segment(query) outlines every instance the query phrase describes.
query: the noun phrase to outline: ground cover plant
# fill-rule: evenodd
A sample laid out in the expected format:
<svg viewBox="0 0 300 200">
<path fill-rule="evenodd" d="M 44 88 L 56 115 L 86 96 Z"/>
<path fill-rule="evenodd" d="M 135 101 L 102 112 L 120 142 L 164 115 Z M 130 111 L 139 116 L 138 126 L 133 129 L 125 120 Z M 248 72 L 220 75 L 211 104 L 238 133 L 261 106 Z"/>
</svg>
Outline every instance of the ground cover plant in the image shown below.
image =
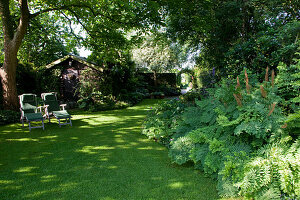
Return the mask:
<svg viewBox="0 0 300 200">
<path fill-rule="evenodd" d="M 299 186 L 300 156 L 299 135 L 295 134 L 289 127 L 291 126 L 283 112 L 281 106 L 283 102 L 277 91 L 274 72 L 267 69 L 264 83 L 259 83 L 253 74 L 245 70 L 235 80 L 225 79 L 215 88 L 210 90 L 208 98 L 195 101 L 195 105 L 186 107 L 173 118 L 168 118 L 152 128 L 149 124 L 156 121 L 161 122 L 166 114 L 157 109 L 151 113 L 145 124 L 143 133 L 149 137 L 158 140 L 169 138 L 165 143 L 169 150 L 169 156 L 173 162 L 180 165 L 190 162 L 194 163 L 195 167 L 216 178 L 218 182 L 218 191 L 221 196 L 243 196 L 247 198 L 262 199 L 299 199 Z M 179 107 L 171 102 L 164 108 L 169 108 L 167 113 L 175 112 Z"/>
<path fill-rule="evenodd" d="M 0 125 L 8 124 L 10 123 L 14 123 L 20 121 L 20 113 L 15 111 L 5 110 L 0 110 Z"/>
<path fill-rule="evenodd" d="M 159 100 L 153 99 L 123 110 L 92 112 L 73 111 L 73 127 L 65 126 L 61 128 L 54 122 L 45 124 L 45 130 L 35 129 L 29 132 L 27 127 L 22 129 L 20 124 L 13 124 L 0 126 L 0 199 L 12 200 L 23 199 L 143 199 L 219 199 L 217 194 L 215 181 L 190 167 L 183 167 L 172 164 L 168 158 L 166 148 L 152 141 L 140 134 L 142 123 L 146 115 Z"/>
</svg>

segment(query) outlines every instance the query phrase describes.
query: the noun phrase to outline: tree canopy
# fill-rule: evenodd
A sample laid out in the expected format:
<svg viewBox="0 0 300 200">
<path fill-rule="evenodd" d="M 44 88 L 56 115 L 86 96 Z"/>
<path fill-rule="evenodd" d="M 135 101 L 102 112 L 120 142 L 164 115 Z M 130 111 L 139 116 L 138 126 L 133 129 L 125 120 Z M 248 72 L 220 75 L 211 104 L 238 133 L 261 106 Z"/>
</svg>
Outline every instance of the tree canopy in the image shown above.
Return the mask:
<svg viewBox="0 0 300 200">
<path fill-rule="evenodd" d="M 197 62 L 203 67 L 216 68 L 217 72 L 222 75 L 238 73 L 242 68 L 246 67 L 252 69 L 253 71 L 260 72 L 267 67 L 276 68 L 279 62 L 291 63 L 299 45 L 299 35 L 300 25 L 299 20 L 300 16 L 299 9 L 299 2 L 286 0 L 280 1 L 268 0 L 264 1 L 250 0 L 230 0 L 222 1 L 218 0 L 204 1 L 189 1 L 176 0 L 172 1 L 166 1 L 165 7 L 167 11 L 167 29 L 170 37 L 183 43 L 187 42 L 192 45 L 202 45 L 201 53 Z"/>
<path fill-rule="evenodd" d="M 102 65 L 121 61 L 129 57 L 131 48 L 136 48 L 135 44 L 142 42 L 144 34 L 156 30 L 167 30 L 162 34 L 156 34 L 155 38 L 148 37 L 138 48 L 136 60 L 137 64 L 146 63 L 153 70 L 169 69 L 182 65 L 182 56 L 187 58 L 189 49 L 201 49 L 197 59 L 197 68 L 206 69 L 215 69 L 217 76 L 235 75 L 243 68 L 248 68 L 257 73 L 261 72 L 267 67 L 275 69 L 281 61 L 289 66 L 297 55 L 299 44 L 300 17 L 298 0 L 294 1 L 284 0 L 268 0 L 264 1 L 252 0 L 214 0 L 202 1 L 170 0 L 141 0 L 135 1 L 113 0 L 92 0 L 88 1 L 72 0 L 67 1 L 63 0 L 0 0 L 0 23 L 2 28 L 0 32 L 0 47 L 4 53 L 0 55 L 0 62 L 4 64 L 0 69 L 1 81 L 3 90 L 4 104 L 7 109 L 17 109 L 17 91 L 15 77 L 18 62 L 33 63 L 34 67 L 39 67 L 69 53 L 78 54 L 76 47 L 84 47 L 92 51 L 90 58 Z"/>
<path fill-rule="evenodd" d="M 19 106 L 17 105 L 16 70 L 18 61 L 17 56 L 20 51 L 21 45 L 24 40 L 35 40 L 38 44 L 33 49 L 33 42 L 24 42 L 23 49 L 27 55 L 27 60 L 30 60 L 27 49 L 36 50 L 40 50 L 48 47 L 49 43 L 53 45 L 50 49 L 61 48 L 60 43 L 64 44 L 69 43 L 66 46 L 74 47 L 74 40 L 69 40 L 69 35 L 72 34 L 80 46 L 85 46 L 93 51 L 103 55 L 115 56 L 120 54 L 120 50 L 125 48 L 128 43 L 125 34 L 131 29 L 144 30 L 149 28 L 151 24 L 160 24 L 161 18 L 159 13 L 160 5 L 155 1 L 144 0 L 136 1 L 128 1 L 116 0 L 112 1 L 102 0 L 81 1 L 77 0 L 65 1 L 48 0 L 44 1 L 36 0 L 32 1 L 22 0 L 17 1 L 9 0 L 0 0 L 0 10 L 1 22 L 3 33 L 3 40 L 4 58 L 0 73 L 3 90 L 4 104 L 5 108 L 10 109 L 15 109 Z M 72 24 L 79 25 L 86 34 L 84 38 L 71 29 L 67 30 L 62 28 L 69 23 L 72 29 Z M 34 24 L 36 27 L 33 32 L 28 31 L 28 27 L 33 28 Z M 41 34 L 38 39 L 33 35 L 38 35 Z M 56 52 L 64 53 L 63 49 Z M 44 14 L 51 15 L 45 18 Z M 40 42 L 43 38 L 46 43 Z M 45 29 L 45 27 L 50 27 L 50 29 Z M 50 21 L 54 19 L 58 21 Z M 53 54 L 54 52 L 47 52 Z M 25 39 L 26 34 L 28 35 Z"/>
<path fill-rule="evenodd" d="M 173 70 L 173 71 L 179 68 L 179 62 L 178 58 L 176 54 L 176 49 L 174 44 L 172 45 L 170 40 L 166 37 L 164 32 L 158 32 L 148 35 L 146 35 L 144 40 L 142 44 L 136 46 L 132 51 L 133 55 L 133 59 L 137 65 L 140 69 L 144 69 L 149 71 L 160 72 L 167 72 Z"/>
</svg>

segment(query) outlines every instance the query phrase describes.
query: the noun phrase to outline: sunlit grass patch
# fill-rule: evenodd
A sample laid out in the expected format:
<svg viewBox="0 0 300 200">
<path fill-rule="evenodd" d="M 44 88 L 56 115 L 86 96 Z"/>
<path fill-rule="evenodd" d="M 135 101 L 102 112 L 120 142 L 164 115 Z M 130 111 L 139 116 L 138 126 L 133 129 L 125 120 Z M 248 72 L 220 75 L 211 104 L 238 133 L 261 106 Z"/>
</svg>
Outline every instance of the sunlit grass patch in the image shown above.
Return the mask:
<svg viewBox="0 0 300 200">
<path fill-rule="evenodd" d="M 30 133 L 27 126 L 23 127 L 19 124 L 0 126 L 0 199 L 10 200 L 27 199 L 173 199 L 218 199 L 215 182 L 211 179 L 190 167 L 183 167 L 171 164 L 165 148 L 141 135 L 141 126 L 147 112 L 158 100 L 147 100 L 136 106 L 125 109 L 92 113 L 76 111 L 72 113 L 73 117 L 73 126 L 64 126 L 60 128 L 54 118 L 50 123 L 46 122 L 44 131 L 40 129 L 33 129 Z"/>
</svg>

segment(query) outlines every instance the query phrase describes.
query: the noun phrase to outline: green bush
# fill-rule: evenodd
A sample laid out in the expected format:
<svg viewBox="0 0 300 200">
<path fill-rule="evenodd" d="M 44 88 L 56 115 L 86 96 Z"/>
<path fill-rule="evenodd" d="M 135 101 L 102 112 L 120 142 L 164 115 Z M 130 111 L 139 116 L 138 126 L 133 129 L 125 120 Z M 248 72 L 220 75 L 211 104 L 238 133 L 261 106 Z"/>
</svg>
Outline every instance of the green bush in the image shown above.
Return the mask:
<svg viewBox="0 0 300 200">
<path fill-rule="evenodd" d="M 78 103 L 80 109 L 92 111 L 98 111 L 109 110 L 125 108 L 129 106 L 129 104 L 125 102 L 119 101 L 118 101 L 111 95 L 104 96 L 101 92 L 93 92 L 86 97 L 79 99 L 77 103 Z"/>
<path fill-rule="evenodd" d="M 176 137 L 175 127 L 178 125 L 180 119 L 179 118 L 180 115 L 183 111 L 186 106 L 186 105 L 182 103 L 179 99 L 171 99 L 173 100 L 165 101 L 154 108 L 153 108 L 148 112 L 147 119 L 144 123 L 143 125 L 143 129 L 142 133 L 144 134 L 151 139 L 154 139 L 163 144 L 167 146 L 169 146 L 171 137 Z"/>
<path fill-rule="evenodd" d="M 15 111 L 5 110 L 0 110 L 0 125 L 8 124 L 13 123 L 19 122 L 20 120 L 20 113 Z"/>
<path fill-rule="evenodd" d="M 194 147 L 195 145 L 191 139 L 186 137 L 180 137 L 174 142 L 173 143 L 171 139 L 171 145 L 172 147 L 169 152 L 169 157 L 178 164 L 183 164 L 189 161 L 190 161 L 190 152 Z"/>
<path fill-rule="evenodd" d="M 129 104 L 133 105 L 138 103 L 142 101 L 144 99 L 145 95 L 143 93 L 139 92 L 127 92 L 127 90 L 121 94 L 119 98 L 121 100 L 128 103 Z"/>
<path fill-rule="evenodd" d="M 147 119 L 144 133 L 153 138 L 169 137 L 169 155 L 173 162 L 181 165 L 191 160 L 197 168 L 214 177 L 218 180 L 218 189 L 221 196 L 235 196 L 242 195 L 246 197 L 258 199 L 269 198 L 299 198 L 299 177 L 300 165 L 299 148 L 297 136 L 292 132 L 298 125 L 298 115 L 288 118 L 284 115 L 280 106 L 283 101 L 277 94 L 278 90 L 274 84 L 274 72 L 270 78 L 268 73 L 263 83 L 258 83 L 254 75 L 245 71 L 235 80 L 226 79 L 213 89 L 209 89 L 209 96 L 200 100 L 195 100 L 195 106 L 188 106 L 174 116 L 165 114 L 174 112 L 176 108 L 171 106 L 161 112 L 154 112 Z M 174 118 L 177 123 L 171 123 Z"/>
<path fill-rule="evenodd" d="M 287 129 L 290 134 L 294 139 L 298 136 L 300 135 L 300 111 L 296 111 L 298 112 L 291 114 L 288 116 L 286 121 L 287 125 Z"/>
<path fill-rule="evenodd" d="M 162 92 L 167 96 L 178 96 L 182 93 L 180 93 L 180 89 L 172 87 L 167 85 L 164 85 L 159 87 L 155 90 L 157 90 Z"/>
<path fill-rule="evenodd" d="M 278 91 L 279 95 L 285 100 L 282 103 L 282 105 L 286 114 L 288 114 L 287 125 L 288 132 L 292 134 L 293 138 L 296 138 L 300 133 L 300 77 L 300 59 L 296 59 L 294 64 L 289 66 L 285 64 L 281 63 L 278 67 L 279 71 L 278 75 L 275 80 L 276 85 L 278 85 Z"/>
<path fill-rule="evenodd" d="M 163 99 L 165 96 L 166 95 L 162 92 L 152 92 L 150 95 L 151 98 L 159 99 Z"/>
<path fill-rule="evenodd" d="M 278 67 L 279 71 L 278 75 L 275 80 L 278 87 L 278 91 L 280 96 L 286 100 L 283 103 L 286 113 L 292 113 L 298 111 L 299 111 L 300 103 L 300 59 L 298 59 L 296 63 L 296 64 L 288 66 L 285 64 L 281 63 Z"/>
<path fill-rule="evenodd" d="M 241 189 L 241 195 L 249 198 L 264 199 L 296 199 L 300 197 L 300 175 L 299 177 L 300 164 L 299 160 L 300 156 L 300 142 L 299 137 L 294 143 L 290 145 L 285 142 L 277 142 L 270 144 L 266 145 L 262 148 L 257 151 L 257 155 L 250 160 L 244 167 L 244 172 L 242 181 L 235 184 Z"/>
<path fill-rule="evenodd" d="M 181 98 L 184 102 L 189 103 L 195 103 L 195 100 L 200 100 L 204 97 L 208 95 L 207 91 L 204 89 L 193 89 L 184 94 L 180 96 L 180 100 Z"/>
</svg>

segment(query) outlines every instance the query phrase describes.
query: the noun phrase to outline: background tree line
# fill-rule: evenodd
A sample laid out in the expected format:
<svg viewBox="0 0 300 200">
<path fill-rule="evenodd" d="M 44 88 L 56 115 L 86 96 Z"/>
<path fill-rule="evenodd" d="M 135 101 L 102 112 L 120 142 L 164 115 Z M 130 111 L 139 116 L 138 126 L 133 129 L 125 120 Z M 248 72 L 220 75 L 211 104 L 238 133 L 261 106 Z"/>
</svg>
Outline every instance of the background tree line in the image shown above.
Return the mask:
<svg viewBox="0 0 300 200">
<path fill-rule="evenodd" d="M 224 1 L 216 0 L 205 1 L 167 0 L 148 1 L 144 0 L 134 1 L 124 1 L 120 0 L 108 1 L 93 1 L 83 2 L 75 0 L 69 1 L 54 1 L 0 0 L 0 7 L 1 23 L 0 39 L 2 71 L 1 76 L 5 109 L 14 109 L 18 108 L 17 99 L 17 93 L 16 79 L 16 71 L 21 71 L 23 67 L 16 67 L 21 63 L 35 72 L 40 70 L 48 63 L 70 53 L 78 54 L 77 47 L 85 47 L 93 52 L 88 59 L 100 65 L 109 67 L 113 63 L 124 62 L 124 58 L 129 62 L 133 58 L 137 67 L 146 66 L 155 72 L 180 70 L 187 57 L 194 51 L 199 51 L 194 69 L 195 85 L 202 87 L 210 85 L 210 80 L 206 75 L 213 73 L 215 79 L 220 80 L 221 76 L 235 76 L 244 68 L 261 75 L 266 67 L 276 69 L 280 62 L 286 63 L 287 67 L 291 65 L 299 50 L 299 34 L 300 30 L 299 15 L 299 0 L 292 1 L 284 0 L 267 0 L 263 1 L 253 0 L 228 0 Z"/>
<path fill-rule="evenodd" d="M 268 0 L 264 1 L 250 0 L 228 0 L 222 1 L 218 0 L 204 1 L 173 1 L 169 1 L 165 4 L 167 33 L 173 40 L 182 43 L 187 43 L 191 46 L 197 46 L 201 43 L 201 52 L 198 58 L 197 67 L 203 70 L 216 68 L 218 78 L 228 75 L 236 75 L 245 67 L 256 73 L 261 74 L 263 70 L 267 67 L 275 69 L 281 61 L 288 65 L 292 64 L 299 47 L 299 39 L 300 25 L 299 20 L 300 16 L 299 7 L 299 1 L 280 1 Z"/>
</svg>

